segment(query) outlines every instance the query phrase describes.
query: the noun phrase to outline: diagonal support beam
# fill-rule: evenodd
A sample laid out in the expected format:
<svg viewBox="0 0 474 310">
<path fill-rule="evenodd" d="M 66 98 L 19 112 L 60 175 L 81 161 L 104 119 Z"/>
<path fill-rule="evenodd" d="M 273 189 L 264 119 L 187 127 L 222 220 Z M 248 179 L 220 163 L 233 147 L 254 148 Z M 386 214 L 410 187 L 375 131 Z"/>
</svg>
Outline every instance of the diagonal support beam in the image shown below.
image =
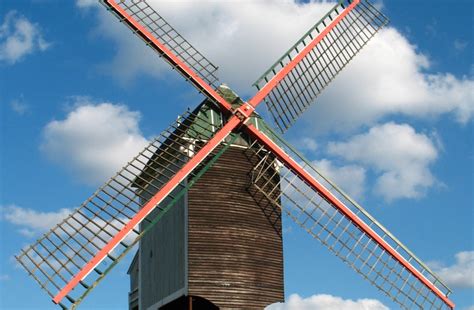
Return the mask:
<svg viewBox="0 0 474 310">
<path fill-rule="evenodd" d="M 249 125 L 244 128 L 250 135 L 264 145 L 270 151 L 277 156 L 278 160 L 282 162 L 287 168 L 291 170 L 306 183 L 310 186 L 348 218 L 358 227 L 378 244 L 390 255 L 431 291 L 439 297 L 449 308 L 454 309 L 454 303 L 446 296 L 422 274 L 415 268 L 402 256 L 370 227 L 328 190 L 282 149 L 278 145 L 252 125 Z"/>
</svg>

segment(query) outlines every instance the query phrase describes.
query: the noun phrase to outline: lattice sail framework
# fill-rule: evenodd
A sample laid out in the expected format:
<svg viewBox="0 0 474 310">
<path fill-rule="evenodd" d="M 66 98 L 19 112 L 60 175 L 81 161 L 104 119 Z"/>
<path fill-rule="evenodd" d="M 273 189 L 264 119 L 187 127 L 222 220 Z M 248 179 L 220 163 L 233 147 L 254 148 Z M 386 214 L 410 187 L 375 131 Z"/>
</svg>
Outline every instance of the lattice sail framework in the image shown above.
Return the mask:
<svg viewBox="0 0 474 310">
<path fill-rule="evenodd" d="M 188 74 L 182 71 L 181 67 L 176 65 L 174 61 L 170 60 L 168 55 L 156 46 L 153 39 L 156 39 L 175 55 L 187 66 L 193 70 L 201 78 L 208 84 L 216 89 L 220 85 L 217 75 L 218 67 L 213 64 L 202 54 L 196 49 L 183 37 L 159 14 L 145 1 L 127 0 L 116 1 L 112 0 L 100 0 L 100 2 L 118 18 L 122 22 L 123 22 L 149 46 L 167 61 L 188 80 Z M 201 91 L 201 86 L 195 85 Z"/>
<path fill-rule="evenodd" d="M 220 129 L 204 114 L 187 112 L 155 139 L 120 171 L 100 188 L 76 210 L 32 245 L 22 250 L 17 259 L 27 271 L 51 297 L 55 298 L 88 263 L 122 230 L 128 225 L 150 198 L 162 188 L 201 148 Z M 58 304 L 64 308 L 75 307 L 107 273 L 137 242 L 140 238 L 181 196 L 210 166 L 225 149 L 225 147 L 218 152 L 211 153 L 173 192 L 154 209 L 153 214 L 143 220 L 140 227 L 138 222 L 124 239 L 87 275 Z"/>
<path fill-rule="evenodd" d="M 321 92 L 350 61 L 383 26 L 388 23 L 388 19 L 371 4 L 364 0 L 356 1 L 342 0 L 336 5 L 285 54 L 253 84 L 260 90 L 271 81 L 277 83 L 264 98 L 266 105 L 272 116 L 275 123 L 281 132 L 285 132 L 296 120 L 314 101 Z"/>
<path fill-rule="evenodd" d="M 203 113 L 189 111 L 166 130 L 69 216 L 35 243 L 24 249 L 16 259 L 54 300 L 64 308 L 75 307 L 150 228 L 214 162 L 230 144 L 227 136 L 236 128 L 242 129 L 258 140 L 246 151 L 258 162 L 253 175 L 253 186 L 351 267 L 405 308 L 452 308 L 453 304 L 446 298 L 450 291 L 430 270 L 365 211 L 320 174 L 276 135 L 270 140 L 247 120 L 254 108 L 264 98 L 280 130 L 285 131 L 334 77 L 388 20 L 370 4 L 364 0 L 341 1 L 258 81 L 259 92 L 223 124 L 217 126 Z M 183 38 L 157 13 L 145 1 L 123 0 L 100 0 L 105 6 L 198 89 L 220 106 L 223 114 L 231 112 L 233 107 L 216 92 L 217 80 L 215 67 Z"/>
<path fill-rule="evenodd" d="M 248 150 L 249 156 L 257 158 L 258 163 L 255 167 L 252 178 L 254 188 L 263 194 L 299 225 L 354 270 L 386 294 L 405 309 L 451 309 L 447 297 L 451 292 L 449 288 L 422 262 L 366 211 L 318 171 L 305 159 L 280 138 L 275 135 L 272 139 L 278 144 L 341 203 L 350 210 L 351 217 L 344 213 L 337 206 L 306 182 L 290 168 L 285 166 L 265 147 L 256 141 Z M 379 238 L 386 244 L 387 248 L 356 224 L 351 216 L 357 217 L 361 221 Z M 398 253 L 398 259 L 388 252 L 388 247 Z M 446 301 L 434 292 L 438 291 L 441 296 L 446 296 Z M 405 262 L 407 266 L 402 265 L 401 260 Z M 405 266 L 413 268 L 414 272 Z"/>
</svg>

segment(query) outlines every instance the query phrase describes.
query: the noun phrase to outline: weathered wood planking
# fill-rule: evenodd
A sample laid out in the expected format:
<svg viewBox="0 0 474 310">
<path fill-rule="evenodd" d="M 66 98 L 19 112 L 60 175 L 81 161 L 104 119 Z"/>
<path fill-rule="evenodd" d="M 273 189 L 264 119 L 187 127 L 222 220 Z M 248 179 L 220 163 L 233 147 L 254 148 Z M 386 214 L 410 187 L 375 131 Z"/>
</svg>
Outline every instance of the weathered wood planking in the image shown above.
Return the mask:
<svg viewBox="0 0 474 310">
<path fill-rule="evenodd" d="M 231 308 L 262 309 L 267 305 L 284 299 L 282 242 L 281 231 L 281 213 L 269 205 L 264 198 L 256 193 L 249 193 L 250 179 L 249 175 L 253 166 L 244 153 L 244 149 L 237 147 L 230 147 L 216 163 L 191 189 L 188 194 L 188 295 L 204 297 L 223 309 Z"/>
</svg>

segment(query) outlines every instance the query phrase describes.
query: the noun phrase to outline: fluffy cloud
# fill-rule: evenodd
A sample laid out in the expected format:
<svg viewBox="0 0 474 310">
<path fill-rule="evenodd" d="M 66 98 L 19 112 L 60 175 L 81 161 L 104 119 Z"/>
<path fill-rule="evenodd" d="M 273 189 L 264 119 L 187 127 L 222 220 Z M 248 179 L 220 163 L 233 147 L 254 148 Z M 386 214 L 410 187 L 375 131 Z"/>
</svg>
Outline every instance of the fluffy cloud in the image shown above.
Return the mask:
<svg viewBox="0 0 474 310">
<path fill-rule="evenodd" d="M 221 81 L 226 82 L 239 91 L 249 92 L 254 81 L 302 35 L 334 5 L 330 3 L 296 3 L 292 0 L 278 1 L 206 1 L 204 5 L 200 0 L 188 1 L 149 0 L 147 2 L 152 6 L 172 25 L 214 64 L 219 66 L 219 74 Z M 170 72 L 168 66 L 151 51 L 141 40 L 134 36 L 108 12 L 102 7 L 98 7 L 99 23 L 97 33 L 117 43 L 117 52 L 110 63 L 104 65 L 107 71 L 122 80 L 128 80 L 140 74 L 146 74 L 157 77 L 162 76 L 163 72 Z M 81 0 L 76 2 L 79 7 L 89 7 L 87 0 Z"/>
<path fill-rule="evenodd" d="M 94 185 L 104 181 L 123 166 L 145 146 L 147 141 L 142 135 L 138 125 L 141 115 L 137 112 L 129 111 L 126 106 L 107 103 L 94 104 L 89 100 L 82 99 L 79 105 L 67 115 L 65 119 L 52 121 L 44 127 L 41 149 L 50 159 L 68 169 L 82 181 Z"/>
<path fill-rule="evenodd" d="M 17 62 L 22 60 L 26 55 L 31 54 L 37 51 L 44 51 L 51 45 L 44 40 L 38 25 L 31 22 L 23 16 L 14 11 L 11 11 L 5 15 L 3 23 L 0 27 L 0 62 L 4 62 L 8 64 L 14 64 Z"/>
<path fill-rule="evenodd" d="M 351 300 L 324 294 L 316 295 L 307 298 L 303 298 L 296 294 L 292 294 L 285 303 L 279 303 L 273 304 L 265 308 L 267 310 L 388 310 L 389 308 L 382 304 L 380 301 L 372 299 L 360 299 L 356 301 Z"/>
<path fill-rule="evenodd" d="M 455 255 L 455 263 L 450 266 L 445 266 L 439 263 L 431 263 L 432 268 L 439 277 L 444 280 L 447 285 L 456 288 L 474 288 L 474 251 L 463 251 L 465 252 L 460 252 Z"/>
<path fill-rule="evenodd" d="M 452 113 L 460 123 L 465 123 L 472 118 L 474 111 L 474 81 L 467 77 L 458 78 L 448 73 L 429 74 L 430 62 L 428 58 L 417 50 L 400 32 L 393 28 L 387 28 L 379 33 L 368 45 L 336 79 L 320 98 L 316 108 L 311 109 L 306 116 L 307 120 L 312 119 L 313 127 L 321 131 L 332 129 L 337 130 L 348 130 L 356 128 L 361 125 L 371 124 L 388 115 L 406 115 L 420 118 L 435 117 L 445 113 Z"/>
<path fill-rule="evenodd" d="M 364 168 L 360 166 L 356 165 L 335 166 L 331 161 L 326 159 L 323 159 L 318 161 L 314 161 L 313 164 L 319 171 L 322 174 L 332 181 L 345 192 L 354 198 L 359 199 L 363 196 L 365 182 L 366 172 Z"/>
<path fill-rule="evenodd" d="M 446 113 L 453 113 L 458 121 L 464 123 L 471 119 L 474 112 L 474 81 L 469 77 L 456 77 L 446 72 L 429 74 L 430 60 L 394 28 L 390 26 L 375 37 L 321 96 L 318 101 L 317 108 L 312 109 L 305 115 L 312 128 L 322 132 L 326 130 L 347 130 L 354 129 L 363 124 L 373 123 L 385 116 L 401 114 L 417 117 L 433 117 Z M 329 2 L 311 1 L 307 3 L 292 0 L 278 1 L 206 1 L 204 6 L 199 0 L 170 2 L 163 0 L 148 0 L 150 4 L 212 61 L 219 66 L 221 79 L 243 93 L 250 93 L 250 84 L 280 56 L 312 25 L 334 4 Z M 102 8 L 99 8 L 99 26 L 96 32 L 117 43 L 117 51 L 111 63 L 105 64 L 109 72 L 125 81 L 141 74 L 162 76 L 164 64 L 139 40 Z M 80 7 L 90 6 L 88 0 L 77 0 Z"/>
<path fill-rule="evenodd" d="M 19 227 L 18 232 L 27 237 L 33 237 L 45 232 L 52 228 L 56 224 L 65 218 L 71 213 L 71 209 L 61 209 L 55 212 L 42 212 L 31 209 L 23 208 L 13 205 L 0 207 L 0 220 L 6 221 Z"/>
<path fill-rule="evenodd" d="M 404 124 L 396 124 L 392 122 L 372 127 L 367 133 L 356 135 L 346 142 L 334 142 L 328 144 L 328 152 L 333 155 L 339 156 L 349 161 L 360 163 L 373 169 L 378 175 L 375 188 L 376 193 L 382 196 L 389 201 L 398 198 L 416 198 L 422 196 L 426 189 L 434 185 L 436 181 L 428 166 L 435 161 L 438 155 L 437 148 L 428 136 L 416 132 L 411 126 Z"/>
</svg>

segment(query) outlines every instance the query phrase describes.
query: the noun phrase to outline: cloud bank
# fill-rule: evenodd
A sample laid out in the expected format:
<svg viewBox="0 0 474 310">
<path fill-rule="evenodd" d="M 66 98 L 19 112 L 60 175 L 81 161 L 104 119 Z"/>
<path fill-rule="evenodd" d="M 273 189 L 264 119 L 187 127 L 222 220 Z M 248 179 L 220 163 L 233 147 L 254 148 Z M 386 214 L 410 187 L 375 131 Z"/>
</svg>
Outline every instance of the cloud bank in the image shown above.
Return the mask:
<svg viewBox="0 0 474 310">
<path fill-rule="evenodd" d="M 352 194 L 359 195 L 364 192 L 364 171 L 374 171 L 377 176 L 375 193 L 389 201 L 402 198 L 419 198 L 437 182 L 429 168 L 436 161 L 438 154 L 435 141 L 426 135 L 417 132 L 408 124 L 385 123 L 389 117 L 407 116 L 413 119 L 434 119 L 448 115 L 461 125 L 471 121 L 474 113 L 474 81 L 471 76 L 455 76 L 449 72 L 433 72 L 430 58 L 396 28 L 387 27 L 374 37 L 331 84 L 304 115 L 301 121 L 301 133 L 308 137 L 306 141 L 300 141 L 304 150 L 315 152 L 317 147 L 313 137 L 333 131 L 352 134 L 368 130 L 345 142 L 333 142 L 331 155 L 347 162 L 337 163 L 331 158 L 319 159 L 320 166 L 338 182 L 348 183 L 343 175 L 352 172 L 356 173 L 356 182 L 342 187 Z M 292 0 L 276 1 L 265 0 L 249 1 L 201 1 L 195 0 L 170 2 L 163 0 L 148 0 L 150 4 L 199 50 L 219 67 L 221 80 L 245 94 L 253 94 L 250 85 L 262 73 L 335 4 L 330 1 L 311 1 L 303 3 Z M 94 7 L 98 23 L 94 31 L 97 36 L 112 41 L 117 48 L 112 58 L 101 65 L 104 70 L 121 81 L 129 81 L 138 76 L 147 75 L 159 78 L 172 74 L 177 77 L 172 70 L 135 36 L 102 7 L 89 0 L 79 0 L 75 3 L 82 9 Z M 357 158 L 342 154 L 352 148 L 358 148 L 361 153 L 366 146 L 368 151 Z M 372 138 L 377 139 L 377 143 L 368 141 Z M 396 183 L 397 191 L 392 189 Z M 390 147 L 393 141 L 395 148 Z"/>
<path fill-rule="evenodd" d="M 434 118 L 447 114 L 452 115 L 458 123 L 464 124 L 473 118 L 474 110 L 474 80 L 469 76 L 457 77 L 447 72 L 429 73 L 431 66 L 429 58 L 422 53 L 397 30 L 390 27 L 381 31 L 367 46 L 333 82 L 319 99 L 315 107 L 310 110 L 305 117 L 307 122 L 312 119 L 312 129 L 318 132 L 324 132 L 329 130 L 344 131 L 350 131 L 363 126 L 372 125 L 388 116 L 404 115 L 419 119 Z"/>
<path fill-rule="evenodd" d="M 457 77 L 447 72 L 430 73 L 431 66 L 430 59 L 424 54 L 400 32 L 391 26 L 380 32 L 340 74 L 317 101 L 316 107 L 306 112 L 305 119 L 312 132 L 322 133 L 330 130 L 347 131 L 354 130 L 361 126 L 374 124 L 388 115 L 405 115 L 417 118 L 431 118 L 446 114 L 452 115 L 460 123 L 467 123 L 474 115 L 474 81 L 470 76 Z M 168 2 L 164 0 L 148 0 L 150 4 L 199 50 L 220 68 L 220 79 L 243 93 L 251 94 L 250 85 L 325 13 L 333 6 L 332 2 L 313 1 L 302 3 L 291 0 L 279 1 L 262 0 L 254 1 L 201 1 L 197 0 Z M 123 81 L 144 74 L 161 78 L 165 72 L 171 72 L 161 60 L 102 7 L 97 7 L 98 25 L 94 32 L 116 44 L 116 52 L 111 61 L 103 64 L 107 72 Z M 91 6 L 91 1 L 81 0 L 75 3 L 82 8 Z"/>
</svg>

